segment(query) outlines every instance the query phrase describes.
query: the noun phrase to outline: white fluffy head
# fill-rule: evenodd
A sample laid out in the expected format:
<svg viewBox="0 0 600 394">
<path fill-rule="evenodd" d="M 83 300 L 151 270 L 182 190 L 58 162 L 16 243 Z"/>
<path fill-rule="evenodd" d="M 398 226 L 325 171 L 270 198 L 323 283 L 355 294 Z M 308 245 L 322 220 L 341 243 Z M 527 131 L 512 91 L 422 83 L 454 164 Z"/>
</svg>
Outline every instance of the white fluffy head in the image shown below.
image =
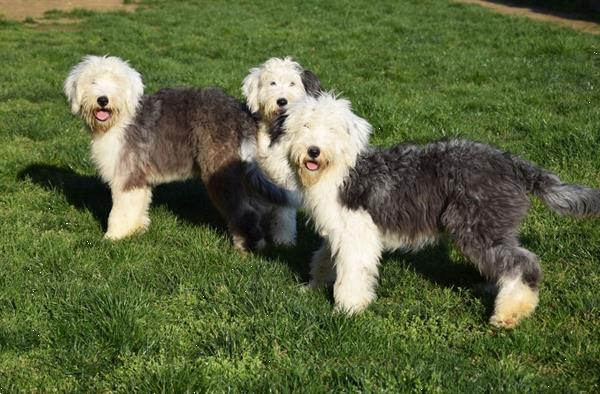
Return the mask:
<svg viewBox="0 0 600 394">
<path fill-rule="evenodd" d="M 300 65 L 289 57 L 282 58 L 271 58 L 261 65 L 250 70 L 250 74 L 245 77 L 242 87 L 242 92 L 246 99 L 249 109 L 254 113 L 260 114 L 262 120 L 268 123 L 277 115 L 285 111 L 293 103 L 309 95 L 316 95 L 320 90 L 320 82 L 316 76 L 308 70 L 303 69 Z"/>
<path fill-rule="evenodd" d="M 350 168 L 354 166 L 358 155 L 368 146 L 368 142 L 371 131 L 371 125 L 365 120 L 352 112 L 351 104 L 347 99 L 337 98 L 333 93 L 324 93 L 316 98 L 308 97 L 290 106 L 286 112 L 286 119 L 282 122 L 281 143 L 287 144 L 289 162 L 298 176 L 299 183 L 305 188 L 311 186 L 327 175 L 333 177 L 332 182 L 341 182 Z"/>
<path fill-rule="evenodd" d="M 107 131 L 121 120 L 130 118 L 134 116 L 139 102 L 144 90 L 141 75 L 125 61 L 117 57 L 111 56 L 99 56 L 87 55 L 80 63 L 73 67 L 64 83 L 64 91 L 70 103 L 72 112 L 81 116 L 93 132 Z"/>
</svg>

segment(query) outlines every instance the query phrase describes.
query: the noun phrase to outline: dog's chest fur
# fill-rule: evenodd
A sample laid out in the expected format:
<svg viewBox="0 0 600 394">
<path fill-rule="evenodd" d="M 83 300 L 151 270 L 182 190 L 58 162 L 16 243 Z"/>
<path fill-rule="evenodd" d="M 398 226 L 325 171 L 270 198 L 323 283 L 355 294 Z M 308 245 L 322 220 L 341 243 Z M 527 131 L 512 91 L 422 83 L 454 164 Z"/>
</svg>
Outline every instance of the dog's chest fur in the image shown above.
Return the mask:
<svg viewBox="0 0 600 394">
<path fill-rule="evenodd" d="M 117 168 L 119 164 L 123 146 L 124 140 L 123 136 L 124 132 L 123 128 L 119 126 L 115 126 L 105 133 L 100 135 L 94 136 L 91 143 L 91 158 L 96 167 L 99 174 L 102 180 L 110 184 L 113 183 Z"/>
</svg>

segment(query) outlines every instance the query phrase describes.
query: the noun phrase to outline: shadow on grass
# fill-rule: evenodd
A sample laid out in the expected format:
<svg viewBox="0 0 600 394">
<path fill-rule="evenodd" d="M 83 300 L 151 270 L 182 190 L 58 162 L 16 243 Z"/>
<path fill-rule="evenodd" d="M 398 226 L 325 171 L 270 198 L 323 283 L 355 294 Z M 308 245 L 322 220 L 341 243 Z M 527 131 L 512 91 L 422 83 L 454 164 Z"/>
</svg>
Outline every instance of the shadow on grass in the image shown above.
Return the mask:
<svg viewBox="0 0 600 394">
<path fill-rule="evenodd" d="M 64 195 L 68 203 L 79 209 L 90 211 L 102 227 L 105 232 L 107 228 L 107 221 L 112 203 L 109 188 L 98 177 L 78 174 L 72 170 L 67 168 L 41 164 L 33 164 L 20 171 L 18 175 L 19 180 L 29 179 L 34 183 L 43 187 L 48 190 L 57 191 Z M 196 180 L 177 182 L 161 185 L 153 189 L 153 201 L 152 206 L 163 206 L 180 219 L 192 224 L 207 226 L 226 234 L 226 226 L 208 198 L 200 181 Z"/>
<path fill-rule="evenodd" d="M 443 241 L 437 245 L 429 247 L 418 252 L 404 253 L 395 252 L 391 255 L 404 266 L 409 268 L 433 283 L 438 286 L 449 289 L 455 292 L 461 292 L 465 290 L 471 293 L 482 301 L 488 316 L 492 314 L 494 306 L 494 302 L 497 291 L 495 285 L 488 281 L 479 273 L 474 264 L 466 261 L 456 262 L 450 258 L 450 252 L 449 241 Z"/>
<path fill-rule="evenodd" d="M 450 288 L 473 288 L 478 284 L 485 280 L 472 264 L 456 263 L 450 259 L 450 248 L 447 242 L 445 241 L 433 246 L 429 247 L 417 252 L 404 253 L 396 252 L 391 255 L 405 266 L 410 268 L 417 273 L 439 286 Z"/>
<path fill-rule="evenodd" d="M 552 16 L 575 21 L 584 21 L 600 23 L 600 2 L 594 5 L 592 1 L 573 1 L 570 5 L 565 1 L 531 0 L 487 0 L 487 2 L 506 6 L 527 8 L 533 12 L 544 15 Z"/>
</svg>

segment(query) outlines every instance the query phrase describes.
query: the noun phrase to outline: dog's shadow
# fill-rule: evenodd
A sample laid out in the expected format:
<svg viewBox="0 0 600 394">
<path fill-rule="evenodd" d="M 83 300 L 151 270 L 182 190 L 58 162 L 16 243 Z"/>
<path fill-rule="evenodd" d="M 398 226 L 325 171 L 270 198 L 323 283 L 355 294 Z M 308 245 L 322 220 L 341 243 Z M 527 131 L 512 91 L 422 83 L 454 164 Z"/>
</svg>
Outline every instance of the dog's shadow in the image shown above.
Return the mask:
<svg viewBox="0 0 600 394">
<path fill-rule="evenodd" d="M 487 316 L 492 315 L 494 308 L 494 302 L 497 292 L 495 284 L 484 278 L 473 264 L 463 259 L 456 261 L 451 257 L 450 241 L 444 240 L 437 244 L 416 252 L 395 252 L 385 255 L 383 264 L 399 264 L 439 287 L 448 289 L 456 293 L 464 293 L 471 294 L 481 301 Z"/>
<path fill-rule="evenodd" d="M 388 255 L 391 264 L 398 262 L 402 265 L 409 268 L 438 286 L 449 288 L 464 288 L 468 289 L 473 288 L 484 280 L 472 264 L 468 264 L 452 261 L 451 256 L 451 250 L 448 241 L 441 241 L 440 243 L 416 252 L 395 252 Z"/>
<path fill-rule="evenodd" d="M 68 203 L 80 210 L 89 210 L 105 232 L 107 228 L 107 222 L 112 203 L 109 187 L 95 176 L 81 175 L 68 168 L 42 164 L 34 164 L 26 167 L 18 173 L 18 179 L 23 180 L 28 179 L 48 190 L 56 191 L 64 195 Z M 153 206 L 162 206 L 166 208 L 178 218 L 194 225 L 204 225 L 222 232 L 226 232 L 226 227 L 224 222 L 216 212 L 209 199 L 202 184 L 199 180 L 191 180 L 183 182 L 174 182 L 158 186 L 153 191 Z"/>
</svg>

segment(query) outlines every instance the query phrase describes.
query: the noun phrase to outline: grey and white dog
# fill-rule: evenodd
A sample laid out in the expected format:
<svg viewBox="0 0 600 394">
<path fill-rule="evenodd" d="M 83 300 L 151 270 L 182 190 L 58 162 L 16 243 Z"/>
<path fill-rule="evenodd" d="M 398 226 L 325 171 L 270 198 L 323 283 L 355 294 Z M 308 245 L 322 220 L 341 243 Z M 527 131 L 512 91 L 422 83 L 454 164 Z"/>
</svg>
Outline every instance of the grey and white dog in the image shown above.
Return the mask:
<svg viewBox="0 0 600 394">
<path fill-rule="evenodd" d="M 518 237 L 518 227 L 528 209 L 531 194 L 538 196 L 547 206 L 558 213 L 580 217 L 600 215 L 600 190 L 562 183 L 557 176 L 520 158 L 480 143 L 461 140 L 437 142 L 422 146 L 412 145 L 398 145 L 382 149 L 369 146 L 368 140 L 371 129 L 369 123 L 352 112 L 350 102 L 326 93 L 316 98 L 309 97 L 289 107 L 284 115 L 275 121 L 271 131 L 271 141 L 286 152 L 280 159 L 282 163 L 289 163 L 290 176 L 295 176 L 303 196 L 304 209 L 325 241 L 311 261 L 311 288 L 334 282 L 334 300 L 337 308 L 350 314 L 362 311 L 375 297 L 379 261 L 384 250 L 404 249 L 415 250 L 436 240 L 440 234 L 447 234 L 461 252 L 475 264 L 483 275 L 496 283 L 498 288 L 494 312 L 490 321 L 495 326 L 511 328 L 534 310 L 538 302 L 538 286 L 542 275 L 536 255 L 521 246 Z"/>
<path fill-rule="evenodd" d="M 269 59 L 257 67 L 250 69 L 242 84 L 242 92 L 249 108 L 258 120 L 259 126 L 256 143 L 257 147 L 256 158 L 261 168 L 278 186 L 286 188 L 291 191 L 296 191 L 295 179 L 288 176 L 288 166 L 281 163 L 278 159 L 281 152 L 277 151 L 279 145 L 271 145 L 269 137 L 269 129 L 272 122 L 275 117 L 285 112 L 289 105 L 308 96 L 317 96 L 321 91 L 321 83 L 318 77 L 311 71 L 304 68 L 290 57 L 280 58 L 273 57 Z M 284 245 L 294 245 L 296 241 L 296 208 L 277 205 L 273 211 L 273 219 L 271 224 L 274 243 Z"/>
<path fill-rule="evenodd" d="M 167 182 L 186 179 L 196 175 L 200 176 L 214 205 L 226 220 L 236 247 L 243 250 L 252 250 L 264 246 L 264 233 L 261 226 L 265 203 L 286 204 L 289 194 L 269 181 L 259 169 L 255 161 L 255 144 L 247 143 L 256 139 L 257 123 L 246 106 L 217 88 L 197 89 L 163 89 L 154 94 L 143 96 L 144 87 L 139 73 L 118 57 L 87 56 L 71 70 L 63 86 L 73 113 L 80 115 L 90 128 L 92 136 L 91 155 L 101 177 L 110 186 L 113 204 L 108 220 L 108 228 L 104 238 L 116 240 L 148 227 L 150 221 L 148 214 L 153 186 Z"/>
</svg>

